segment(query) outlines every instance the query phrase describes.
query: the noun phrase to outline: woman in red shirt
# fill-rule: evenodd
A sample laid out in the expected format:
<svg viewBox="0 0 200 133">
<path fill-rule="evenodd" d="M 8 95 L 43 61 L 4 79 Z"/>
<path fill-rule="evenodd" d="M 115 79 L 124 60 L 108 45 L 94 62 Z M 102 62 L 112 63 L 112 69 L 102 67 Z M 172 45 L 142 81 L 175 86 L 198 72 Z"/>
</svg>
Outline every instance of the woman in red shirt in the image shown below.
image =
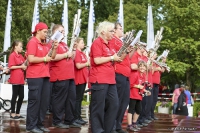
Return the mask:
<svg viewBox="0 0 200 133">
<path fill-rule="evenodd" d="M 24 95 L 24 82 L 25 84 L 24 77 L 24 70 L 26 70 L 26 66 L 23 64 L 25 60 L 23 56 L 20 54 L 22 51 L 23 45 L 21 41 L 16 40 L 16 41 L 13 42 L 11 50 L 11 55 L 10 53 L 8 65 L 10 70 L 10 81 L 9 81 L 12 85 L 12 91 L 11 108 L 11 113 L 10 118 L 14 119 L 25 118 L 21 116 L 20 115 L 20 109 L 23 101 Z M 15 111 L 16 100 L 18 96 L 17 107 Z"/>
<path fill-rule="evenodd" d="M 56 53 L 57 53 L 55 58 L 50 64 L 50 80 L 53 84 L 52 91 L 52 101 L 53 121 L 53 125 L 58 128 L 64 128 L 75 127 L 79 128 L 82 126 L 76 122 L 74 117 L 74 113 L 76 101 L 76 92 L 74 78 L 75 78 L 74 73 L 74 63 L 72 58 L 73 56 L 73 52 L 69 51 L 67 44 L 61 41 L 58 46 Z M 56 33 L 54 32 L 59 31 L 64 35 L 65 33 L 63 25 L 55 24 L 52 30 L 52 33 Z M 63 117 L 65 113 L 64 124 L 63 121 Z"/>
<path fill-rule="evenodd" d="M 49 79 L 50 75 L 49 70 L 49 62 L 55 57 L 56 53 L 57 43 L 54 44 L 52 55 L 51 57 L 48 56 L 48 52 L 50 51 L 51 46 L 46 44 L 46 41 L 48 29 L 47 25 L 44 23 L 40 22 L 35 26 L 35 30 L 31 33 L 34 35 L 29 41 L 27 45 L 27 57 L 29 64 L 27 68 L 26 75 L 28 86 L 29 91 L 28 96 L 27 117 L 26 124 L 26 129 L 30 132 L 35 132 L 39 133 L 44 131 L 45 132 L 49 132 L 49 130 L 48 129 L 44 127 L 43 123 L 46 113 L 48 106 L 50 94 L 50 84 Z"/>
<path fill-rule="evenodd" d="M 141 128 L 137 127 L 136 122 L 138 118 L 140 113 L 141 113 L 141 105 L 142 95 L 145 91 L 149 96 L 150 94 L 150 92 L 146 90 L 145 89 L 144 83 L 145 83 L 146 74 L 147 66 L 145 62 L 144 61 L 140 61 L 138 64 L 138 72 L 131 72 L 130 81 L 130 100 L 128 112 L 127 118 L 128 122 L 128 125 L 127 130 L 130 131 L 137 131 Z"/>
<path fill-rule="evenodd" d="M 75 75 L 76 93 L 76 102 L 75 111 L 74 115 L 77 123 L 82 124 L 88 123 L 82 119 L 81 114 L 81 103 L 83 99 L 85 87 L 88 80 L 88 68 L 90 65 L 90 64 L 87 59 L 86 55 L 82 51 L 84 48 L 84 42 L 83 38 L 78 38 L 75 40 L 76 48 L 76 53 L 74 61 L 75 65 Z"/>
<path fill-rule="evenodd" d="M 92 43 L 90 55 L 91 67 L 89 77 L 89 81 L 92 85 L 91 90 L 91 128 L 93 133 L 103 133 L 101 132 L 109 133 L 112 131 L 116 118 L 118 110 L 118 100 L 116 84 L 115 77 L 114 61 L 121 61 L 121 58 L 117 56 L 114 49 L 110 43 L 108 42 L 113 38 L 114 30 L 114 24 L 109 22 L 103 22 L 99 24 L 97 31 L 99 37 Z"/>
</svg>

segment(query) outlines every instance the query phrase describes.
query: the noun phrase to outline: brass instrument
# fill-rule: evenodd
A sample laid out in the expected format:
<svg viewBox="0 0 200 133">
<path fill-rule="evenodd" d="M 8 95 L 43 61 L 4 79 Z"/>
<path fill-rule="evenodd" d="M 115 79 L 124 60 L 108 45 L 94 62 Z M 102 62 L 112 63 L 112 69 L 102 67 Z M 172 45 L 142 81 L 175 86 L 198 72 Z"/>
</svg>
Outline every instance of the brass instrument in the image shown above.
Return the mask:
<svg viewBox="0 0 200 133">
<path fill-rule="evenodd" d="M 160 46 L 160 42 L 163 37 L 162 35 L 164 28 L 162 27 L 161 26 L 160 31 L 157 31 L 157 35 L 155 37 L 155 43 L 154 50 L 157 51 Z"/>
<path fill-rule="evenodd" d="M 170 68 L 169 65 L 168 67 L 166 63 L 155 61 L 157 60 L 152 60 L 152 62 L 153 62 L 159 66 L 164 68 L 169 72 L 170 72 Z"/>
<path fill-rule="evenodd" d="M 79 36 L 80 30 L 81 18 L 80 20 L 81 13 L 81 9 L 78 9 L 77 14 L 75 14 L 74 22 L 73 27 L 72 35 L 71 42 L 69 49 L 70 52 L 72 52 L 74 45 L 74 43 L 77 37 Z"/>
<path fill-rule="evenodd" d="M 162 54 L 159 56 L 158 55 L 157 61 L 160 61 L 161 58 L 167 58 L 168 55 L 170 51 L 167 49 L 165 50 L 164 50 Z"/>
<path fill-rule="evenodd" d="M 119 51 L 118 51 L 117 55 L 120 56 L 124 53 L 125 53 L 127 49 L 130 45 L 134 39 L 134 36 L 133 36 L 135 32 L 135 30 L 133 30 L 129 32 L 128 33 L 123 40 L 123 44 Z"/>
<path fill-rule="evenodd" d="M 136 36 L 132 42 L 131 42 L 130 46 L 134 46 L 135 45 L 139 42 L 140 42 L 140 38 L 142 34 L 143 31 L 141 30 L 139 30 Z"/>
<path fill-rule="evenodd" d="M 0 53 L 0 57 L 5 55 L 11 52 L 10 51 L 8 48 L 7 50 Z"/>
</svg>

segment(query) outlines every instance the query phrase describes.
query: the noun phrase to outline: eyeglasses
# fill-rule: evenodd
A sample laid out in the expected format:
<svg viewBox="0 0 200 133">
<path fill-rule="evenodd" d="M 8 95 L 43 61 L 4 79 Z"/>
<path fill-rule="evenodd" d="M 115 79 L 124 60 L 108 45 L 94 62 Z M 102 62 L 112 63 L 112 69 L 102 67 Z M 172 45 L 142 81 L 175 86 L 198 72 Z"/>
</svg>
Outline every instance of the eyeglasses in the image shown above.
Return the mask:
<svg viewBox="0 0 200 133">
<path fill-rule="evenodd" d="M 109 32 L 114 33 L 114 30 L 110 30 Z"/>
</svg>

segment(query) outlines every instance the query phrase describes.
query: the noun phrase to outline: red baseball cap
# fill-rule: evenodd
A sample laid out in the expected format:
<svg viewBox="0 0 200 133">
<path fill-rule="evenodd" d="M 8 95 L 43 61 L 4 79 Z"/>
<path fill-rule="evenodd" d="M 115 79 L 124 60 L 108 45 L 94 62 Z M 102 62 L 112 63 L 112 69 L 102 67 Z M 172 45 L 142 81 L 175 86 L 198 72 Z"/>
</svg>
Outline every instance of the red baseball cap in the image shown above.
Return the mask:
<svg viewBox="0 0 200 133">
<path fill-rule="evenodd" d="M 35 30 L 31 33 L 34 34 L 39 30 L 46 29 L 48 29 L 48 27 L 45 23 L 41 22 L 40 22 L 35 26 Z"/>
</svg>

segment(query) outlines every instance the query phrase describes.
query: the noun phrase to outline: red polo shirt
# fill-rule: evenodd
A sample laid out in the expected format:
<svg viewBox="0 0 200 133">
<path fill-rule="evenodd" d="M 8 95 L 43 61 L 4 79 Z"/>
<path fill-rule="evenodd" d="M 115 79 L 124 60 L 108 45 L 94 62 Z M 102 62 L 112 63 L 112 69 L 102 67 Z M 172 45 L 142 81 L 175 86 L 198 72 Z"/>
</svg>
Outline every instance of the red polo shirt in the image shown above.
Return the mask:
<svg viewBox="0 0 200 133">
<path fill-rule="evenodd" d="M 34 55 L 36 57 L 45 57 L 48 53 L 50 49 L 50 46 L 47 44 L 42 44 L 36 37 L 32 37 L 28 43 L 26 48 L 27 50 L 27 56 L 30 55 Z M 46 77 L 50 77 L 49 70 L 49 63 L 46 63 L 43 62 L 39 63 L 29 63 L 28 68 L 27 66 L 26 77 L 29 78 L 37 78 Z"/>
<path fill-rule="evenodd" d="M 59 80 L 63 80 L 74 79 L 75 78 L 74 73 L 74 64 L 73 60 L 68 58 L 64 58 L 64 59 L 57 61 L 51 61 L 50 64 L 50 81 L 53 82 L 57 81 L 57 80 L 61 81 Z M 68 46 L 64 42 L 60 42 L 57 48 L 57 54 L 62 54 L 67 52 L 68 50 Z"/>
<path fill-rule="evenodd" d="M 91 47 L 90 59 L 91 63 L 91 67 L 89 77 L 89 82 L 92 83 L 97 83 L 95 82 L 109 84 L 114 84 L 116 83 L 115 78 L 115 73 L 114 66 L 112 62 L 109 62 L 97 65 L 94 61 L 94 58 L 99 57 L 108 57 L 112 56 L 115 52 L 114 47 L 113 49 L 109 42 L 107 45 L 101 37 L 98 37 L 93 43 Z"/>
<path fill-rule="evenodd" d="M 137 50 L 133 55 L 131 59 L 130 60 L 130 64 L 134 64 L 138 65 L 139 61 L 143 60 L 143 59 L 142 55 L 138 54 Z M 131 70 L 131 73 L 137 72 L 137 70 Z"/>
<path fill-rule="evenodd" d="M 131 76 L 130 75 L 131 70 L 130 66 L 130 62 L 129 55 L 127 55 L 122 62 L 119 62 L 115 63 L 115 72 L 123 75 L 127 77 Z M 112 40 L 110 42 L 117 53 L 119 51 L 123 44 L 121 40 L 115 36 L 114 36 Z"/>
<path fill-rule="evenodd" d="M 142 96 L 143 95 L 139 94 L 140 93 L 138 92 L 143 93 L 143 89 L 141 90 L 137 88 L 133 87 L 134 86 L 139 84 L 140 82 L 140 84 L 145 82 L 145 76 L 146 78 L 145 74 L 142 74 L 141 76 L 140 72 L 136 71 L 138 72 L 131 73 L 131 75 L 129 79 L 130 79 L 130 97 L 131 99 L 142 100 Z"/>
<path fill-rule="evenodd" d="M 87 83 L 88 79 L 88 73 L 89 75 L 88 71 L 88 67 L 80 68 L 82 69 L 77 69 L 76 64 L 77 63 L 85 63 L 87 62 L 87 58 L 85 54 L 81 51 L 80 50 L 76 50 L 76 55 L 74 60 L 75 66 L 75 83 L 76 85 L 81 84 Z"/>
<path fill-rule="evenodd" d="M 152 75 L 152 83 L 155 84 L 160 84 L 161 72 L 159 71 L 154 71 L 154 73 Z M 155 67 L 159 67 L 157 64 L 153 63 L 154 68 Z"/>
<path fill-rule="evenodd" d="M 23 70 L 19 68 L 20 69 L 11 69 L 10 72 L 10 78 L 9 82 L 12 84 L 24 84 L 24 72 Z M 11 53 L 9 57 L 8 67 L 10 68 L 10 67 L 14 66 L 18 66 L 22 65 L 25 60 L 23 56 L 21 54 L 17 54 L 15 51 Z"/>
</svg>

